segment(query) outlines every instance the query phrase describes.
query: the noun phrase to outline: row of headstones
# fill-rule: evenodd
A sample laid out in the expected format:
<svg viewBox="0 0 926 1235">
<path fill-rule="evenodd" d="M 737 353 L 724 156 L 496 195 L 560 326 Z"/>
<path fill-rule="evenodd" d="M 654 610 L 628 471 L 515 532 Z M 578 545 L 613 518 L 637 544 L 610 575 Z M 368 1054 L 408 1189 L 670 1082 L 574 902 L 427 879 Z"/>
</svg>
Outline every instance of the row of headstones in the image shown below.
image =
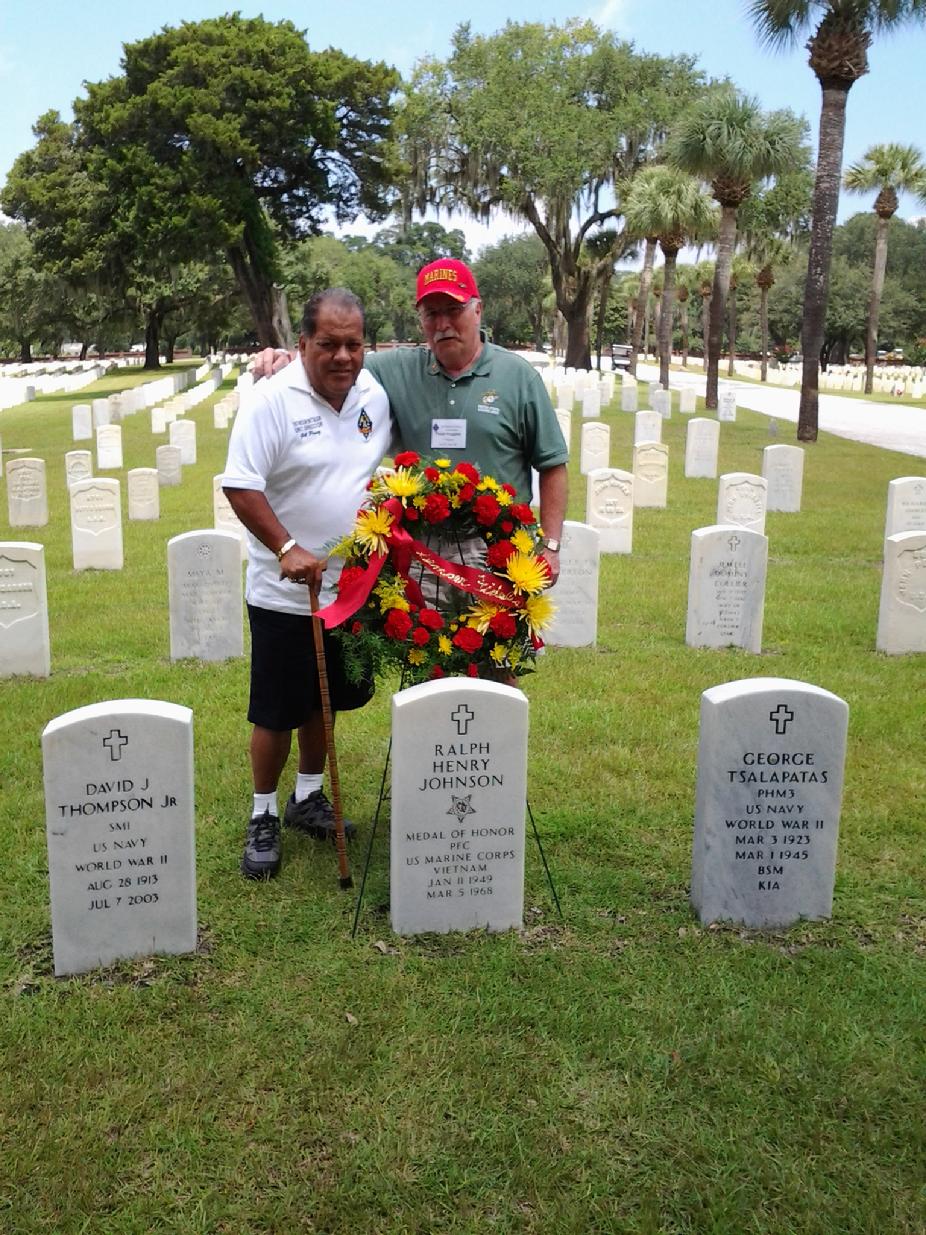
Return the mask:
<svg viewBox="0 0 926 1235">
<path fill-rule="evenodd" d="M 194 658 L 204 661 L 217 661 L 244 655 L 241 536 L 232 531 L 201 529 L 175 536 L 167 543 L 170 659 Z M 51 671 L 48 604 L 44 547 L 34 542 L 0 542 L 0 678 L 22 675 L 48 677 Z M 110 524 L 112 489 L 87 491 L 88 503 L 82 508 L 83 526 L 74 530 L 74 556 L 83 563 L 78 568 L 119 569 L 122 563 L 121 523 L 116 536 L 107 536 L 105 548 L 94 538 L 93 519 L 98 517 Z M 118 486 L 117 481 L 90 481 L 91 485 Z M 118 557 L 119 567 L 111 565 Z"/>
<path fill-rule="evenodd" d="M 101 364 L 77 371 L 42 373 L 0 377 L 0 410 L 30 402 L 41 395 L 56 393 L 62 391 L 76 391 L 99 380 L 109 366 Z"/>
<path fill-rule="evenodd" d="M 194 951 L 197 932 L 192 711 L 171 703 L 147 700 L 116 700 L 86 706 L 51 720 L 42 736 L 54 967 L 57 975 L 80 973 L 124 958 Z M 831 916 L 848 722 L 846 701 L 813 685 L 788 679 L 756 678 L 714 686 L 702 695 L 691 871 L 691 902 L 702 923 L 729 921 L 757 929 Z M 519 689 L 488 682 L 444 678 L 393 695 L 390 866 L 390 921 L 396 934 L 517 928 L 523 926 L 528 700 Z"/>
<path fill-rule="evenodd" d="M 717 524 L 692 531 L 685 641 L 689 646 L 717 648 L 736 646 L 756 654 L 761 654 L 769 541 L 762 532 L 719 520 Z M 886 536 L 876 639 L 876 650 L 892 655 L 926 652 L 926 527 L 891 534 Z M 603 536 L 631 535 L 618 528 L 601 528 L 566 520 L 563 531 L 559 576 L 554 595 L 556 611 L 545 641 L 552 646 L 576 647 L 593 646 L 597 639 L 599 572 Z M 626 511 L 627 522 L 633 521 L 632 475 L 603 472 L 589 474 L 589 492 L 598 487 L 589 502 L 604 503 L 607 518 L 617 518 L 618 507 Z M 890 518 L 899 517 L 900 501 L 896 497 Z M 921 478 L 903 478 L 903 482 L 926 484 Z"/>
</svg>

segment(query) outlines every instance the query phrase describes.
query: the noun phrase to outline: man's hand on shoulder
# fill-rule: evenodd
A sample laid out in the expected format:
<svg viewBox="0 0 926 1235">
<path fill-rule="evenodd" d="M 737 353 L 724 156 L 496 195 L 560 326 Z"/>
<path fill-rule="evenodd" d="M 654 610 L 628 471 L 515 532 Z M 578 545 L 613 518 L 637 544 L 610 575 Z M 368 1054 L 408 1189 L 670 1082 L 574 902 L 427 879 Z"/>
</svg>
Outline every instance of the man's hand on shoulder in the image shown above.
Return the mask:
<svg viewBox="0 0 926 1235">
<path fill-rule="evenodd" d="M 276 349 L 268 347 L 253 356 L 249 367 L 256 381 L 262 378 L 271 376 L 282 369 L 295 358 L 295 354 L 283 349 Z"/>
</svg>

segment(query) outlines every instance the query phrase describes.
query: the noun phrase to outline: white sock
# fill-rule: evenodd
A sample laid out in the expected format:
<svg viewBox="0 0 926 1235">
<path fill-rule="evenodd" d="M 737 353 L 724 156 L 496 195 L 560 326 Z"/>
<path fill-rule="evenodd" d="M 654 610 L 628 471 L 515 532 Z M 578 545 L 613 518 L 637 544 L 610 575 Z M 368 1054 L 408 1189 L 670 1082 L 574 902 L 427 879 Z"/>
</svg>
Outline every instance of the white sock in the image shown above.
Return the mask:
<svg viewBox="0 0 926 1235">
<path fill-rule="evenodd" d="M 294 795 L 296 802 L 302 802 L 311 794 L 321 789 L 323 782 L 323 773 L 313 774 L 306 774 L 299 772 L 297 774 Z"/>
<path fill-rule="evenodd" d="M 254 793 L 253 798 L 253 808 L 252 817 L 256 818 L 263 815 L 267 810 L 271 815 L 278 816 L 278 808 L 276 790 L 269 793 Z"/>
</svg>

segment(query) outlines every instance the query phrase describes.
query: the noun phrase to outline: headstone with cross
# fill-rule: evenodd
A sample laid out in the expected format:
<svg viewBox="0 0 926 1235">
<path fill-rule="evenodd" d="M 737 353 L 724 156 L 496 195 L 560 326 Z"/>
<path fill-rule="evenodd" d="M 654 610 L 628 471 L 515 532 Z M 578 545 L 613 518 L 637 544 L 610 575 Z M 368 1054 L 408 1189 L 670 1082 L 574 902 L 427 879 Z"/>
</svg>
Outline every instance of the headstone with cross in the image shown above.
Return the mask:
<svg viewBox="0 0 926 1235">
<path fill-rule="evenodd" d="M 402 935 L 483 928 L 495 931 L 522 926 L 523 904 L 528 706 L 526 695 L 512 686 L 466 678 L 447 678 L 405 689 L 392 697 L 391 881 L 390 900 L 392 929 Z"/>
<path fill-rule="evenodd" d="M 761 652 L 768 553 L 768 540 L 763 534 L 741 527 L 721 524 L 694 530 L 691 536 L 686 642 L 689 646 L 717 648 L 735 646 L 757 654 Z"/>
<path fill-rule="evenodd" d="M 702 922 L 730 921 L 750 927 L 784 927 L 804 918 L 817 919 L 831 915 L 849 709 L 843 699 L 815 685 L 783 678 L 754 678 L 717 685 L 702 694 L 695 825 L 692 859 L 691 901 Z"/>
<path fill-rule="evenodd" d="M 161 953 L 183 953 L 196 949 L 192 712 L 186 707 L 152 700 L 126 699 L 93 704 L 59 716 L 47 724 L 42 740 L 55 974 L 79 973 L 125 958 Z"/>
</svg>

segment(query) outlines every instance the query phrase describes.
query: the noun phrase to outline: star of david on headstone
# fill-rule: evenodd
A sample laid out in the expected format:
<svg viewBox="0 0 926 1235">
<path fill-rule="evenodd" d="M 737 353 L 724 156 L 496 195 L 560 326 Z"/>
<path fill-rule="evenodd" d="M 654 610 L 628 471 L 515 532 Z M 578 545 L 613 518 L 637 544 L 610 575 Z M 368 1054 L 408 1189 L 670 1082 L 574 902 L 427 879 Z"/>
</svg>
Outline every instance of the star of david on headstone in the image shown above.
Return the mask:
<svg viewBox="0 0 926 1235">
<path fill-rule="evenodd" d="M 769 719 L 774 723 L 776 734 L 780 736 L 785 734 L 788 726 L 794 718 L 794 713 L 784 703 L 780 703 L 777 708 L 769 714 Z"/>
<path fill-rule="evenodd" d="M 109 749 L 111 761 L 120 761 L 122 748 L 128 744 L 129 739 L 117 729 L 112 729 L 107 738 L 103 739 L 103 745 Z"/>
<path fill-rule="evenodd" d="M 475 718 L 475 714 L 466 704 L 462 703 L 451 714 L 450 719 L 456 723 L 458 735 L 462 736 L 466 735 L 469 723 Z"/>
<path fill-rule="evenodd" d="M 448 815 L 454 815 L 461 822 L 466 815 L 477 813 L 471 805 L 471 794 L 464 797 L 458 797 L 452 794 L 452 806 L 447 812 Z"/>
</svg>

